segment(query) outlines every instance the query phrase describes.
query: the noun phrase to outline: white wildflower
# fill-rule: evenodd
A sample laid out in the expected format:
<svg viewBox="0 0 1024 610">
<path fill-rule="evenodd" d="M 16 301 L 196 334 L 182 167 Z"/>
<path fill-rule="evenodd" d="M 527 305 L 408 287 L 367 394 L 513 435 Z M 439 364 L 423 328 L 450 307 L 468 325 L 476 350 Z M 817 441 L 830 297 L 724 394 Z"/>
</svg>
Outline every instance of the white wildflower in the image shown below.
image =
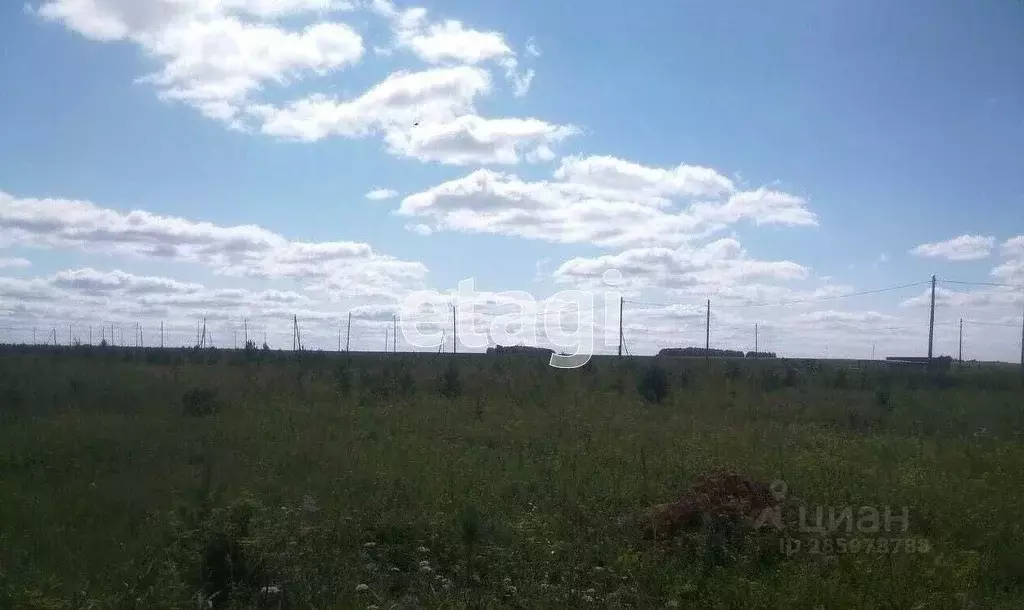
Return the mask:
<svg viewBox="0 0 1024 610">
<path fill-rule="evenodd" d="M 417 551 L 420 553 L 427 553 L 429 552 L 429 548 L 424 546 L 421 546 L 417 548 Z"/>
<path fill-rule="evenodd" d="M 365 583 L 361 583 L 356 586 L 356 592 L 365 592 L 369 590 L 369 586 Z"/>
<path fill-rule="evenodd" d="M 367 549 L 371 549 L 376 547 L 376 543 L 371 541 L 363 544 L 363 547 Z"/>
</svg>

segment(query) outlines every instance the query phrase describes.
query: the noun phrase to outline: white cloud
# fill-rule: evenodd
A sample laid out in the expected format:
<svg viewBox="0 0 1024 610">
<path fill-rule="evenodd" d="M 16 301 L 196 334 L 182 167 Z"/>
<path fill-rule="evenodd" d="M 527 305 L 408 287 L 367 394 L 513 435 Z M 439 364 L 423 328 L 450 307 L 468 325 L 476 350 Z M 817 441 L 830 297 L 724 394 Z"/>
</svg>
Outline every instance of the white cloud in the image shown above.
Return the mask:
<svg viewBox="0 0 1024 610">
<path fill-rule="evenodd" d="M 482 31 L 466 27 L 461 21 L 449 19 L 442 22 L 432 23 L 427 19 L 427 10 L 420 7 L 398 10 L 390 0 L 371 0 L 371 6 L 374 11 L 391 22 L 397 46 L 410 51 L 424 62 L 435 65 L 455 62 L 463 64 L 475 65 L 488 61 L 494 61 L 505 70 L 506 78 L 513 88 L 514 95 L 519 98 L 527 93 L 536 73 L 531 69 L 521 71 L 516 53 L 510 47 L 501 33 L 493 31 Z M 540 55 L 534 44 L 528 42 L 527 53 L 531 58 Z"/>
<path fill-rule="evenodd" d="M 406 131 L 414 127 L 416 122 L 431 123 L 444 123 L 473 111 L 473 99 L 491 91 L 490 75 L 484 70 L 468 66 L 448 67 L 415 72 L 397 72 L 356 98 L 344 101 L 322 95 L 316 95 L 294 102 L 282 108 L 266 105 L 257 105 L 251 111 L 262 120 L 262 131 L 266 134 L 309 141 L 314 141 L 333 135 L 359 137 L 382 131 Z"/>
<path fill-rule="evenodd" d="M 1007 239 L 1002 245 L 1002 251 L 1004 256 L 1009 257 L 1024 257 L 1024 234 Z"/>
<path fill-rule="evenodd" d="M 30 266 L 32 264 L 29 260 L 22 258 L 4 258 L 0 257 L 0 269 L 9 268 L 21 268 Z"/>
<path fill-rule="evenodd" d="M 467 64 L 475 64 L 512 55 L 512 51 L 508 46 L 500 32 L 483 32 L 465 28 L 461 22 L 456 20 L 448 20 L 442 23 L 432 24 L 419 30 L 405 30 L 399 33 L 399 41 L 401 45 L 410 49 L 419 57 L 429 63 L 443 63 L 452 61 Z"/>
<path fill-rule="evenodd" d="M 0 191 L 0 245 L 16 245 L 47 248 L 78 249 L 182 261 L 206 265 L 223 274 L 272 278 L 327 279 L 342 283 L 353 282 L 384 287 L 418 283 L 427 271 L 421 263 L 398 260 L 378 253 L 365 243 L 351 242 L 297 242 L 255 225 L 224 226 L 138 211 L 124 212 L 98 206 L 90 202 L 61 199 L 20 199 Z"/>
<path fill-rule="evenodd" d="M 922 257 L 941 258 L 952 261 L 971 261 L 986 258 L 990 255 L 995 243 L 995 238 L 990 236 L 970 235 L 963 235 L 946 241 L 922 244 L 909 251 L 913 255 Z"/>
<path fill-rule="evenodd" d="M 1007 239 L 1001 246 L 1001 252 L 1003 260 L 1000 264 L 991 270 L 991 274 L 1001 282 L 1024 288 L 1024 234 Z"/>
<path fill-rule="evenodd" d="M 554 173 L 555 178 L 563 181 L 587 185 L 621 194 L 643 195 L 653 198 L 675 196 L 698 197 L 714 197 L 736 190 L 731 180 L 712 169 L 682 164 L 668 169 L 645 166 L 610 156 L 591 156 L 587 157 L 571 156 L 563 159 L 560 166 Z"/>
<path fill-rule="evenodd" d="M 372 201 L 383 201 L 397 197 L 399 193 L 392 189 L 383 188 L 379 189 L 375 189 L 368 192 L 365 196 L 368 199 Z"/>
<path fill-rule="evenodd" d="M 662 248 L 635 248 L 617 254 L 588 258 L 574 258 L 562 264 L 553 274 L 558 282 L 577 284 L 596 284 L 607 270 L 618 270 L 622 275 L 626 286 L 633 288 L 692 289 L 704 292 L 719 292 L 725 288 L 761 280 L 801 280 L 808 277 L 810 269 L 791 261 L 763 261 L 749 258 L 739 242 L 731 238 L 722 238 L 698 248 L 683 247 L 678 249 Z"/>
<path fill-rule="evenodd" d="M 715 202 L 700 201 L 676 212 L 664 196 L 678 194 L 689 200 L 694 194 L 721 190 L 731 185 L 715 172 L 702 168 L 659 170 L 599 156 L 596 160 L 573 158 L 556 171 L 557 181 L 526 182 L 515 176 L 483 169 L 406 197 L 396 213 L 431 221 L 434 229 L 509 235 L 563 243 L 590 243 L 604 247 L 677 246 L 709 235 L 739 221 L 796 226 L 816 225 L 816 218 L 801 197 L 766 189 L 732 192 Z"/>
<path fill-rule="evenodd" d="M 140 46 L 145 53 L 162 64 L 162 69 L 141 79 L 157 86 L 161 98 L 187 103 L 197 108 L 205 115 L 241 128 L 238 115 L 253 93 L 268 83 L 282 84 L 309 74 L 322 74 L 358 62 L 363 54 L 362 38 L 346 24 L 334 22 L 317 22 L 300 31 L 289 31 L 272 22 L 254 22 L 252 18 L 266 19 L 316 11 L 323 13 L 350 8 L 347 2 L 333 3 L 320 0 L 172 0 L 47 0 L 37 10 L 44 19 L 59 22 L 88 38 L 103 42 L 130 41 Z"/>
<path fill-rule="evenodd" d="M 466 65 L 447 68 L 435 68 L 413 73 L 397 72 L 356 98 L 345 100 L 315 95 L 281 108 L 265 105 L 254 106 L 249 111 L 262 121 L 262 131 L 270 135 L 306 141 L 316 141 L 332 135 L 359 137 L 381 133 L 391 154 L 455 165 L 478 164 L 515 164 L 523 160 L 535 162 L 549 160 L 555 155 L 550 147 L 579 132 L 574 126 L 556 125 L 532 118 L 510 118 L 486 119 L 475 115 L 474 99 L 491 91 L 490 75 L 484 70 Z"/>
<path fill-rule="evenodd" d="M 551 146 L 579 132 L 575 127 L 554 125 L 537 119 L 506 118 L 502 119 L 487 119 L 472 115 L 465 115 L 445 123 L 422 123 L 407 130 L 394 129 L 387 134 L 386 141 L 392 152 L 424 161 L 435 161 L 456 165 L 483 164 L 517 164 L 524 158 L 528 161 L 543 161 L 552 158 Z"/>
</svg>

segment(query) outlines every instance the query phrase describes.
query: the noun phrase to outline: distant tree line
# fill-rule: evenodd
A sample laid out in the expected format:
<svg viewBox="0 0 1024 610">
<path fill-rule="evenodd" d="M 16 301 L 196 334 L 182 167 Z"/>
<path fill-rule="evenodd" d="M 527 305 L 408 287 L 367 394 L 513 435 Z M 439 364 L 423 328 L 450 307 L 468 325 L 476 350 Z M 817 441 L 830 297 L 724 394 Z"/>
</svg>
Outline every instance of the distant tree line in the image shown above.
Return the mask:
<svg viewBox="0 0 1024 610">
<path fill-rule="evenodd" d="M 508 346 L 496 345 L 487 349 L 487 354 L 508 355 L 528 355 L 550 357 L 554 352 L 552 349 L 522 345 Z"/>
</svg>

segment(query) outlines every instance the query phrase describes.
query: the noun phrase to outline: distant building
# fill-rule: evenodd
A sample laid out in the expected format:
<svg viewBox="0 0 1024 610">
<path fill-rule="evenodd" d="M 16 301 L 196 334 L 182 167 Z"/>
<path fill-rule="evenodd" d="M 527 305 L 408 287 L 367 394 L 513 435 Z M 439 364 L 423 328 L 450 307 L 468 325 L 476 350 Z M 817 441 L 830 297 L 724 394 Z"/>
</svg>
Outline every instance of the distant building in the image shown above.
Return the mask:
<svg viewBox="0 0 1024 610">
<path fill-rule="evenodd" d="M 912 356 L 890 356 L 885 359 L 888 363 L 907 366 L 926 367 L 930 364 L 935 368 L 942 370 L 948 370 L 952 366 L 953 358 L 949 356 L 934 357 L 930 359 L 928 357 Z"/>
</svg>

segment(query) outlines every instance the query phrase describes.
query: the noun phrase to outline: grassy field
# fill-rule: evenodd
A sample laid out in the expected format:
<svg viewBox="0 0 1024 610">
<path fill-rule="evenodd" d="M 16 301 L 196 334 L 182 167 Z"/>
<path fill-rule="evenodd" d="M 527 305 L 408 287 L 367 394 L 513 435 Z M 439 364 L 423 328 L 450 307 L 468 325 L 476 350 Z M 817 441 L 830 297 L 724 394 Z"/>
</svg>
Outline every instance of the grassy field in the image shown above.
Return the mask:
<svg viewBox="0 0 1024 610">
<path fill-rule="evenodd" d="M 1019 371 L 982 368 L 928 377 L 922 372 L 858 369 L 815 362 L 598 359 L 580 370 L 554 370 L 537 358 L 433 355 L 361 355 L 7 348 L 0 353 L 0 607 L 7 608 L 664 608 L 1021 608 L 1024 604 L 1024 398 Z M 808 533 L 792 526 L 795 505 L 826 511 L 875 507 L 898 516 L 907 508 L 907 527 Z M 750 514 L 774 480 L 786 482 L 785 531 L 750 522 Z M 671 521 L 676 500 L 698 517 Z"/>
</svg>

